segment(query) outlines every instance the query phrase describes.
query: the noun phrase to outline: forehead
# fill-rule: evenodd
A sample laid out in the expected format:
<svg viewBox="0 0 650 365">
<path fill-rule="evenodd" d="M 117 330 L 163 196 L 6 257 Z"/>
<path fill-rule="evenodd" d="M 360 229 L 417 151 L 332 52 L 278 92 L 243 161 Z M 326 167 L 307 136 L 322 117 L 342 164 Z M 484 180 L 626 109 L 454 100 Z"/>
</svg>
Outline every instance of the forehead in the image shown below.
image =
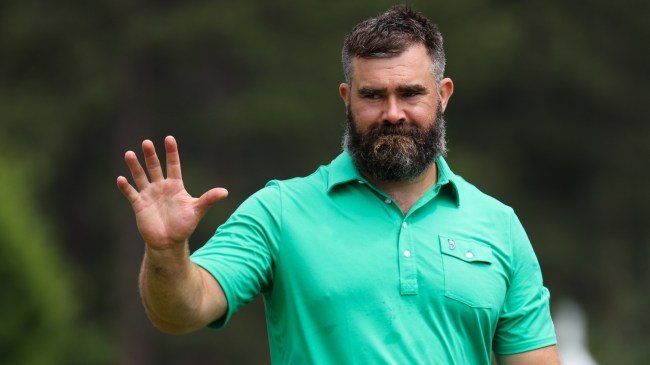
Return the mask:
<svg viewBox="0 0 650 365">
<path fill-rule="evenodd" d="M 419 84 L 428 85 L 435 82 L 435 78 L 433 72 L 433 66 L 431 58 L 423 45 L 413 45 L 397 56 L 386 58 L 362 58 L 356 57 L 352 59 L 352 81 L 353 87 L 387 87 L 412 84 L 416 83 Z"/>
</svg>

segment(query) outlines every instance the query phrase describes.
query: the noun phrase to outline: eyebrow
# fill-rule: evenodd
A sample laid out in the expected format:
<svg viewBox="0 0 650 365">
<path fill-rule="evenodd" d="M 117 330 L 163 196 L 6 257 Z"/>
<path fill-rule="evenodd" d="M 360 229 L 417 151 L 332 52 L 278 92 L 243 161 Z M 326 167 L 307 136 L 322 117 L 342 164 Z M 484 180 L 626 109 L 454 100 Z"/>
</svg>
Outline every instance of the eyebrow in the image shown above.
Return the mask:
<svg viewBox="0 0 650 365">
<path fill-rule="evenodd" d="M 419 84 L 400 86 L 396 90 L 400 93 L 407 93 L 420 94 L 424 94 L 428 92 L 426 87 L 422 85 Z"/>
<path fill-rule="evenodd" d="M 396 91 L 399 93 L 427 94 L 428 93 L 427 88 L 422 85 L 418 84 L 414 84 L 412 85 L 408 85 L 398 86 Z M 377 94 L 386 94 L 388 90 L 387 88 L 362 87 L 358 89 L 358 93 L 362 95 Z"/>
<path fill-rule="evenodd" d="M 362 87 L 358 89 L 358 93 L 363 95 L 376 94 L 384 94 L 387 92 L 387 88 L 382 88 L 366 87 Z"/>
</svg>

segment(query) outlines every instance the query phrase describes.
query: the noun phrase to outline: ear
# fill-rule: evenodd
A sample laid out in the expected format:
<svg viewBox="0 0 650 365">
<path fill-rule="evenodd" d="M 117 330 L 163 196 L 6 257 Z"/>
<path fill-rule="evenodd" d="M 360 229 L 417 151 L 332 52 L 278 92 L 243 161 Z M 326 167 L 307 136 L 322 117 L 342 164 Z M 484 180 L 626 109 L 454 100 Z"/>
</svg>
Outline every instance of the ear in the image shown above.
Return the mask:
<svg viewBox="0 0 650 365">
<path fill-rule="evenodd" d="M 449 78 L 444 78 L 440 83 L 438 89 L 439 94 L 441 101 L 442 110 L 445 110 L 450 99 L 453 93 L 454 88 L 453 81 Z"/>
<path fill-rule="evenodd" d="M 346 107 L 347 108 L 350 98 L 349 100 L 351 89 L 350 91 L 350 87 L 351 86 L 346 83 L 341 83 L 339 87 L 339 93 Z"/>
</svg>

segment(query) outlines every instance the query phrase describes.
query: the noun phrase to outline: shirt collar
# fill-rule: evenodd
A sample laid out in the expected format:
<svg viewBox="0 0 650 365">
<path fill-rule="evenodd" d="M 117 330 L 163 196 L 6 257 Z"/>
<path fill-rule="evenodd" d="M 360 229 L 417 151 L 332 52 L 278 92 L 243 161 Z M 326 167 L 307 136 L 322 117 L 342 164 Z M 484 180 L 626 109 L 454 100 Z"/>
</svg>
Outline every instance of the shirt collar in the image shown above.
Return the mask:
<svg viewBox="0 0 650 365">
<path fill-rule="evenodd" d="M 344 151 L 336 157 L 330 164 L 329 169 L 329 174 L 327 187 L 327 191 L 330 192 L 335 186 L 352 181 L 366 181 L 358 171 L 347 151 Z"/>
<path fill-rule="evenodd" d="M 347 151 L 343 151 L 330 163 L 329 170 L 329 174 L 327 184 L 327 189 L 328 193 L 336 186 L 353 181 L 360 181 L 367 182 L 357 169 L 351 157 Z M 438 168 L 438 181 L 433 188 L 448 189 L 450 195 L 455 201 L 457 205 L 460 205 L 459 177 L 452 172 L 445 159 L 440 155 L 436 160 Z"/>
<path fill-rule="evenodd" d="M 438 169 L 438 180 L 434 188 L 440 186 L 440 189 L 448 189 L 449 194 L 455 201 L 457 206 L 460 206 L 460 189 L 459 181 L 461 178 L 453 173 L 443 156 L 439 156 L 436 160 L 437 165 Z"/>
</svg>

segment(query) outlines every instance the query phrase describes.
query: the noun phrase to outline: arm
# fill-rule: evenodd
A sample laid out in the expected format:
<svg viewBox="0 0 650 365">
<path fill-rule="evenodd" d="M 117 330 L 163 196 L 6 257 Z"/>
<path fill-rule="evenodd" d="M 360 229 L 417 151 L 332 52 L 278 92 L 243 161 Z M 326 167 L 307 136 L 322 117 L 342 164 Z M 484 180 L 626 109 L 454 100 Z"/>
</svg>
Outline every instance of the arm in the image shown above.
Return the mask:
<svg viewBox="0 0 650 365">
<path fill-rule="evenodd" d="M 499 364 L 513 365 L 511 364 L 560 364 L 556 346 L 557 341 L 550 311 L 550 295 L 548 289 L 544 287 L 541 270 L 531 244 L 520 222 L 513 212 L 510 223 L 510 236 L 512 251 L 510 260 L 511 268 L 510 285 L 508 291 L 493 340 L 493 349 L 498 354 L 511 354 L 498 356 Z"/>
<path fill-rule="evenodd" d="M 140 291 L 145 310 L 151 322 L 158 330 L 169 333 L 186 333 L 203 327 L 224 315 L 227 309 L 227 301 L 219 284 L 207 271 L 190 261 L 186 244 L 180 249 L 184 252 L 159 251 L 146 247 L 139 278 Z"/>
<path fill-rule="evenodd" d="M 512 355 L 497 355 L 497 363 L 500 365 L 561 365 L 558 352 L 557 351 L 557 347 L 554 345 L 534 350 Z"/>
<path fill-rule="evenodd" d="M 167 169 L 167 177 L 163 177 L 163 172 L 152 142 L 147 140 L 143 142 L 142 148 L 149 178 L 140 164 L 134 152 L 130 151 L 124 156 L 137 189 L 130 185 L 125 177 L 120 176 L 117 180 L 118 187 L 131 204 L 134 211 L 138 228 L 145 242 L 145 252 L 140 275 L 140 291 L 145 309 L 151 321 L 156 328 L 166 332 L 180 333 L 187 332 L 200 328 L 223 315 L 227 308 L 227 301 L 221 288 L 214 278 L 204 270 L 189 260 L 188 238 L 194 230 L 211 205 L 227 196 L 227 190 L 219 188 L 211 189 L 199 198 L 194 198 L 188 194 L 183 185 L 177 144 L 173 137 L 166 137 L 165 142 Z"/>
</svg>

